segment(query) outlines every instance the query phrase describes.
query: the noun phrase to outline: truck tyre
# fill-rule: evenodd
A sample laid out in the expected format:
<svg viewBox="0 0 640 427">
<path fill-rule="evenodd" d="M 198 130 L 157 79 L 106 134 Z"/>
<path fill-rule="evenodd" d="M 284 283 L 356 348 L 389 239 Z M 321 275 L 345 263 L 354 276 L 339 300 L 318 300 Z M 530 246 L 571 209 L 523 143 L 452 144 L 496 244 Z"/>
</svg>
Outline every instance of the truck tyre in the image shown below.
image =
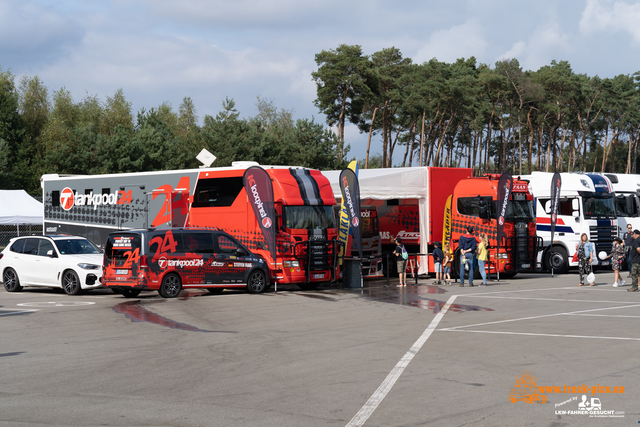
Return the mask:
<svg viewBox="0 0 640 427">
<path fill-rule="evenodd" d="M 254 270 L 250 275 L 247 284 L 247 291 L 250 293 L 261 293 L 267 290 L 267 286 L 266 277 L 264 273 L 260 270 Z"/>
<path fill-rule="evenodd" d="M 546 270 L 550 272 L 553 266 L 554 273 L 558 273 L 563 274 L 567 273 L 569 269 L 569 262 L 567 252 L 565 248 L 560 246 L 554 246 L 548 250 L 545 254 L 545 266 Z"/>
<path fill-rule="evenodd" d="M 158 291 L 160 295 L 164 298 L 175 298 L 180 294 L 182 286 L 181 285 L 181 281 L 179 276 L 175 274 L 167 274 L 163 279 L 160 287 Z"/>
</svg>

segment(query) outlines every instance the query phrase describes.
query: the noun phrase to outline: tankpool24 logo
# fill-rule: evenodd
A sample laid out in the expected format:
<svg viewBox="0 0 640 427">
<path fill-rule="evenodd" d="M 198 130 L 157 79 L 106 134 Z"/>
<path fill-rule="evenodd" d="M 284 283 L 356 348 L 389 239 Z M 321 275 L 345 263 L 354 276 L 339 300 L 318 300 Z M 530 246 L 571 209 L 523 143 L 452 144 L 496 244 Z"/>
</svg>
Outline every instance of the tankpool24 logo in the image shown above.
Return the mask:
<svg viewBox="0 0 640 427">
<path fill-rule="evenodd" d="M 130 204 L 132 201 L 132 190 L 124 191 L 125 190 L 115 191 L 112 193 L 98 194 L 94 194 L 92 190 L 89 194 L 79 194 L 78 192 L 74 192 L 71 188 L 66 187 L 60 192 L 59 201 L 60 205 L 65 211 L 69 211 L 75 206 L 93 206 L 94 210 L 97 210 L 98 206 L 103 205 Z"/>
</svg>

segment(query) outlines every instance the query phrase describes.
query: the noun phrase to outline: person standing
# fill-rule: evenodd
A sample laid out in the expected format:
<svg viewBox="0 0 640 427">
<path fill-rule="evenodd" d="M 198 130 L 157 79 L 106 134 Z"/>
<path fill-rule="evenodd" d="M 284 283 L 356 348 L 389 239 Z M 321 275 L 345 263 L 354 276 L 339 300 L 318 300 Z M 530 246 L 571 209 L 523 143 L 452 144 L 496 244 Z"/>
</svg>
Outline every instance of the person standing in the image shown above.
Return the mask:
<svg viewBox="0 0 640 427">
<path fill-rule="evenodd" d="M 488 260 L 488 247 L 489 245 L 487 235 L 484 233 L 479 233 L 480 240 L 481 240 L 477 250 L 478 254 L 477 258 L 479 270 L 483 280 L 481 286 L 487 286 L 487 275 L 485 269 L 485 265 Z"/>
<path fill-rule="evenodd" d="M 632 281 L 631 282 L 631 288 L 626 291 L 631 292 L 638 292 L 638 276 L 640 272 L 640 231 L 636 229 L 637 230 L 633 230 L 633 234 L 634 240 L 631 247 L 631 274 Z"/>
<path fill-rule="evenodd" d="M 582 233 L 581 238 L 580 244 L 576 244 L 576 248 L 578 252 L 578 264 L 580 278 L 580 282 L 578 286 L 584 286 L 584 277 L 590 273 L 591 269 L 591 265 L 593 258 L 594 251 L 592 248 L 592 244 L 588 241 L 588 237 L 586 233 Z M 593 286 L 594 282 L 588 285 Z"/>
<path fill-rule="evenodd" d="M 613 287 L 620 287 L 624 285 L 624 281 L 620 275 L 620 270 L 623 260 L 625 256 L 625 249 L 623 245 L 622 241 L 619 237 L 615 237 L 613 247 L 611 253 L 607 258 L 611 258 L 611 266 L 614 273 L 614 282 Z"/>
<path fill-rule="evenodd" d="M 440 242 L 435 242 L 435 247 L 433 252 L 434 268 L 436 275 L 436 282 L 433 283 L 436 285 L 442 284 L 442 268 L 443 264 L 444 254 L 440 246 Z"/>
<path fill-rule="evenodd" d="M 443 263 L 443 269 L 444 281 L 445 285 L 451 285 L 451 276 L 450 278 L 453 255 L 451 252 L 449 243 L 444 243 L 444 255 L 445 257 Z"/>
<path fill-rule="evenodd" d="M 631 247 L 633 243 L 634 239 L 633 234 L 633 228 L 631 224 L 627 224 L 627 230 L 623 236 L 624 246 L 627 264 L 628 270 L 629 272 L 628 277 L 631 277 L 631 265 L 632 267 L 631 258 Z"/>
<path fill-rule="evenodd" d="M 402 243 L 401 238 L 395 237 L 396 248 L 393 253 L 397 258 L 397 268 L 399 275 L 399 282 L 398 287 L 402 287 L 406 286 L 406 270 L 408 255 L 406 249 Z"/>
<path fill-rule="evenodd" d="M 477 240 L 472 234 L 475 229 L 471 226 L 467 226 L 467 233 L 461 236 L 458 243 L 461 257 L 460 274 L 460 287 L 464 287 L 464 275 L 466 269 L 468 272 L 469 286 L 473 286 L 473 272 L 474 256 L 477 249 Z"/>
</svg>

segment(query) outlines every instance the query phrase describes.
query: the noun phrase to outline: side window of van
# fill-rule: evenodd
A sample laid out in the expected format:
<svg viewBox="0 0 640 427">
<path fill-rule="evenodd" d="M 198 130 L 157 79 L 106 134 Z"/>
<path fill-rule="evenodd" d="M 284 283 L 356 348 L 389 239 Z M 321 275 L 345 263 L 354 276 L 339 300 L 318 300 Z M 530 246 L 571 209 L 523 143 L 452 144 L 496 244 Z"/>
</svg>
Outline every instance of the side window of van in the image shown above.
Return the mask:
<svg viewBox="0 0 640 427">
<path fill-rule="evenodd" d="M 184 248 L 184 252 L 189 252 L 203 254 L 214 254 L 214 248 L 212 234 L 208 232 L 203 232 L 201 233 L 197 232 L 195 233 L 184 233 L 183 236 Z"/>
<path fill-rule="evenodd" d="M 235 253 L 236 251 L 239 247 L 237 243 L 228 237 L 224 235 L 219 235 L 217 236 L 218 240 L 218 246 L 221 253 Z"/>
</svg>

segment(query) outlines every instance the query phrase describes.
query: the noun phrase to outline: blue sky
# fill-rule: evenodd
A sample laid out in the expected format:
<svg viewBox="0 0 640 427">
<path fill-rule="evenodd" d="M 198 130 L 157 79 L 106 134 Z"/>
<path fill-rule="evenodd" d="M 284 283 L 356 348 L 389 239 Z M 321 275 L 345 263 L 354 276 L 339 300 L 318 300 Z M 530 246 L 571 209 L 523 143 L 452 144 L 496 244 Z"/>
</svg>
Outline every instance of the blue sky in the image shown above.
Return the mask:
<svg viewBox="0 0 640 427">
<path fill-rule="evenodd" d="M 417 64 L 433 58 L 448 62 L 475 56 L 479 62 L 493 65 L 497 60 L 515 57 L 525 69 L 536 70 L 554 60 L 568 60 L 576 73 L 609 77 L 640 72 L 640 3 L 627 0 L 610 0 L 513 2 L 508 0 L 390 1 L 373 0 L 363 1 L 336 0 L 312 1 L 288 0 L 152 0 L 18 1 L 0 0 L 0 66 L 18 75 L 39 75 L 51 92 L 65 86 L 78 102 L 88 93 L 105 100 L 121 87 L 136 114 L 141 108 L 150 109 L 168 100 L 176 111 L 184 96 L 192 97 L 200 118 L 218 113 L 225 97 L 233 98 L 242 117 L 254 116 L 257 95 L 270 99 L 280 108 L 294 110 L 294 117 L 324 119 L 313 104 L 316 89 L 310 75 L 316 68 L 314 55 L 324 49 L 334 49 L 340 44 L 360 44 L 367 55 L 394 45 Z M 351 155 L 363 158 L 366 139 L 352 126 L 346 130 L 347 142 L 352 145 Z M 380 152 L 381 142 L 373 141 L 372 152 Z"/>
</svg>

